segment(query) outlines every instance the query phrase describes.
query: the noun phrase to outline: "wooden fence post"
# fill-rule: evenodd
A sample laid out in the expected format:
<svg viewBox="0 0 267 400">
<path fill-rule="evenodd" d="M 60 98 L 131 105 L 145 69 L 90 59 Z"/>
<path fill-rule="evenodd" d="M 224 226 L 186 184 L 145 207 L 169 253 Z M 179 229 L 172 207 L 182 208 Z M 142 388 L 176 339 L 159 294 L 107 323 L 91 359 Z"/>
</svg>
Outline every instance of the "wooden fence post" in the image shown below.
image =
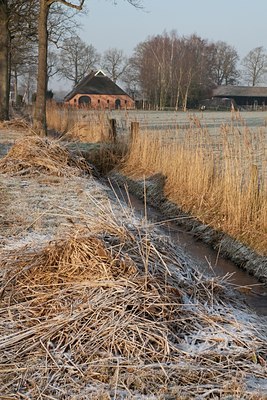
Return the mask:
<svg viewBox="0 0 267 400">
<path fill-rule="evenodd" d="M 109 122 L 109 138 L 112 142 L 116 142 L 117 134 L 117 128 L 116 119 L 110 119 Z"/>
<path fill-rule="evenodd" d="M 139 122 L 131 122 L 131 141 L 133 141 L 139 134 Z"/>
</svg>

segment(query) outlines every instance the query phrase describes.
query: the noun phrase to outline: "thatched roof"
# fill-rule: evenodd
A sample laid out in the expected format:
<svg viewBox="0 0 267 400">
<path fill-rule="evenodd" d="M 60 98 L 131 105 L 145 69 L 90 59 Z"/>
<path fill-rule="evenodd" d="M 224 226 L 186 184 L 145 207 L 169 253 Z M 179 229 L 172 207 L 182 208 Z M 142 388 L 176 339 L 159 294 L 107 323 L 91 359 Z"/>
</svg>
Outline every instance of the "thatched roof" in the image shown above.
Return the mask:
<svg viewBox="0 0 267 400">
<path fill-rule="evenodd" d="M 267 97 L 267 87 L 259 87 L 237 86 L 232 86 L 228 85 L 226 86 L 219 86 L 213 90 L 213 97 Z"/>
<path fill-rule="evenodd" d="M 76 85 L 71 92 L 66 95 L 64 100 L 69 101 L 73 97 L 78 94 L 97 95 L 129 95 L 124 91 L 115 83 L 100 70 L 98 71 L 92 71 L 91 73 L 81 80 L 81 82 Z"/>
</svg>

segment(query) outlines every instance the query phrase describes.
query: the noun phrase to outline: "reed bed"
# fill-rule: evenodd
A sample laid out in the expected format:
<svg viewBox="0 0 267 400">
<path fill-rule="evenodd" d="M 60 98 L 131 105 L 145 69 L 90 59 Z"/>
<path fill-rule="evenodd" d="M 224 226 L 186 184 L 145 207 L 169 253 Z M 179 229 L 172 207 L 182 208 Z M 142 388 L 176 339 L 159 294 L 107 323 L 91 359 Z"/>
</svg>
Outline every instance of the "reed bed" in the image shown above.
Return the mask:
<svg viewBox="0 0 267 400">
<path fill-rule="evenodd" d="M 164 196 L 190 214 L 204 223 L 210 225 L 217 230 L 225 232 L 263 255 L 267 255 L 267 145 L 266 128 L 251 130 L 244 126 L 234 126 L 222 125 L 216 135 L 194 120 L 188 128 L 178 129 L 174 132 L 154 133 L 148 131 L 134 137 L 128 156 L 125 161 L 122 171 L 131 177 L 138 178 L 148 177 L 154 174 L 161 174 L 165 179 Z"/>
<path fill-rule="evenodd" d="M 49 399 L 164 399 L 223 398 L 264 399 L 266 383 L 266 338 L 263 325 L 251 315 L 247 314 L 245 305 L 232 296 L 224 278 L 212 278 L 201 275 L 183 253 L 159 232 L 125 213 L 100 204 L 97 218 L 89 214 L 83 216 L 83 228 L 75 230 L 37 250 L 27 246 L 18 250 L 1 252 L 0 379 L 1 395 L 17 399 L 32 398 Z"/>
<path fill-rule="evenodd" d="M 54 102 L 47 102 L 47 124 L 48 128 L 62 134 L 70 140 L 74 139 L 83 142 L 105 142 L 109 141 L 110 134 L 109 129 L 109 124 L 107 115 L 103 112 L 91 111 L 87 108 L 76 108 L 58 105 Z"/>
<path fill-rule="evenodd" d="M 49 175 L 62 176 L 69 177 L 67 176 L 90 174 L 92 169 L 86 161 L 82 157 L 74 155 L 65 147 L 57 141 L 42 138 L 35 136 L 30 136 L 16 142 L 5 157 L 0 160 L 0 172 L 5 174 L 16 175 L 32 175 L 44 173 Z"/>
</svg>

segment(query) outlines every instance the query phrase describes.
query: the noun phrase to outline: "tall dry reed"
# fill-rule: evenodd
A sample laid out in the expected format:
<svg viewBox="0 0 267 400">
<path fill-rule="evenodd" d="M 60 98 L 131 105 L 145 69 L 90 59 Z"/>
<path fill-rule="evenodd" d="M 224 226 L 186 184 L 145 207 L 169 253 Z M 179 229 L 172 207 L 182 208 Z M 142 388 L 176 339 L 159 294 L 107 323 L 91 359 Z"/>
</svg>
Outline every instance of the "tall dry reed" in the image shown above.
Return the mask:
<svg viewBox="0 0 267 400">
<path fill-rule="evenodd" d="M 75 108 L 64 105 L 59 105 L 54 102 L 47 102 L 47 127 L 61 134 L 65 134 L 69 138 L 85 142 L 104 142 L 109 140 L 109 124 L 107 115 L 103 112 L 93 111 L 86 108 Z"/>
<path fill-rule="evenodd" d="M 174 132 L 153 133 L 148 131 L 142 132 L 134 138 L 127 158 L 123 168 L 126 173 L 134 177 L 150 176 L 154 174 L 162 174 L 166 179 L 164 194 L 167 198 L 178 205 L 185 211 L 190 213 L 204 223 L 229 234 L 262 254 L 267 254 L 267 140 L 265 127 L 250 131 L 246 126 L 222 125 L 219 132 L 213 132 L 195 123 L 187 128 Z"/>
</svg>

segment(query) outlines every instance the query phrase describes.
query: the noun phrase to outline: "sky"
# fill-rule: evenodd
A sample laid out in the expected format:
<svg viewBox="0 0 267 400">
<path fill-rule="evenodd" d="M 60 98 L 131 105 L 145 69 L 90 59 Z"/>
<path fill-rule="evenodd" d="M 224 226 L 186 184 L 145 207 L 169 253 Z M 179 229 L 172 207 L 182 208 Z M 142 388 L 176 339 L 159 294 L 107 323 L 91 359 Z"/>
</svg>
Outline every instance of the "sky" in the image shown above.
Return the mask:
<svg viewBox="0 0 267 400">
<path fill-rule="evenodd" d="M 180 36 L 196 33 L 204 39 L 215 41 L 222 40 L 235 47 L 241 59 L 252 49 L 259 46 L 267 47 L 267 0 L 163 0 L 141 0 L 145 9 L 141 10 L 134 9 L 126 0 L 116 0 L 117 5 L 111 0 L 87 0 L 88 14 L 80 18 L 83 27 L 79 33 L 84 41 L 93 45 L 98 51 L 102 52 L 111 47 L 115 47 L 124 50 L 126 54 L 131 55 L 135 46 L 149 36 L 160 34 L 165 30 L 169 32 L 175 29 Z"/>
<path fill-rule="evenodd" d="M 150 36 L 161 34 L 165 31 L 169 32 L 175 29 L 179 36 L 187 36 L 195 33 L 202 38 L 211 41 L 224 41 L 236 49 L 241 60 L 249 51 L 260 46 L 267 47 L 267 0 L 142 0 L 143 10 L 136 9 L 125 0 L 86 0 L 87 14 L 77 18 L 81 23 L 81 28 L 78 32 L 83 41 L 94 46 L 98 52 L 102 53 L 109 48 L 122 49 L 127 56 L 132 55 L 134 49 L 137 44 L 145 40 Z"/>
</svg>

